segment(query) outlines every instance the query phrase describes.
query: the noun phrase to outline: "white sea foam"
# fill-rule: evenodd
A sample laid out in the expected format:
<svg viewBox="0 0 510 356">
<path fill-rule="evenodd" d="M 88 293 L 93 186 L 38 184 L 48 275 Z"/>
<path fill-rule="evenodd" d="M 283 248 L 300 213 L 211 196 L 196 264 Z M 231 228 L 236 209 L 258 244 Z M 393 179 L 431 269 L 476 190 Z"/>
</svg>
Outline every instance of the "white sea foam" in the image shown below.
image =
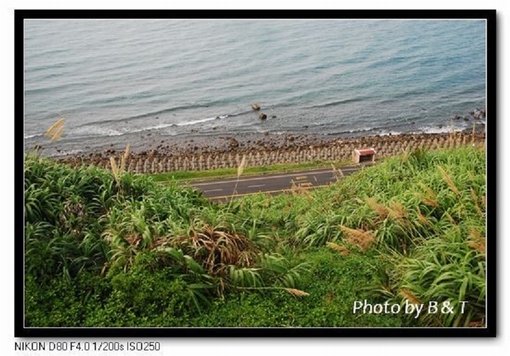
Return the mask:
<svg viewBox="0 0 510 356">
<path fill-rule="evenodd" d="M 122 131 L 111 128 L 112 127 L 105 128 L 98 126 L 92 126 L 88 126 L 74 129 L 71 133 L 72 134 L 79 136 L 120 136 L 126 133 Z"/>
<path fill-rule="evenodd" d="M 441 127 L 437 126 L 431 127 L 420 127 L 418 131 L 424 133 L 429 134 L 437 134 L 453 132 L 451 126 L 447 125 Z M 455 132 L 462 131 L 462 129 L 454 129 Z"/>
<path fill-rule="evenodd" d="M 180 123 L 176 123 L 177 126 L 184 126 L 193 125 L 206 122 L 215 120 L 217 117 L 212 117 L 208 118 L 189 121 L 182 122 Z M 221 117 L 219 117 L 219 118 L 223 118 Z"/>
<path fill-rule="evenodd" d="M 389 131 L 382 131 L 379 133 L 377 133 L 381 136 L 398 135 L 402 134 L 402 132 L 391 130 Z"/>
</svg>

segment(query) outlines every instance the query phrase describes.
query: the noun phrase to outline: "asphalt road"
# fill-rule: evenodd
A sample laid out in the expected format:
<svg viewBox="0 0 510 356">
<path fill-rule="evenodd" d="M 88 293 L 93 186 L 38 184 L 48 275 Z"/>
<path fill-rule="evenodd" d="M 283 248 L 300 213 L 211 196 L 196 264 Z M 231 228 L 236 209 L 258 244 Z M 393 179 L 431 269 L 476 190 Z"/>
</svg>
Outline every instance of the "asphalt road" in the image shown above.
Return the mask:
<svg viewBox="0 0 510 356">
<path fill-rule="evenodd" d="M 269 174 L 260 176 L 240 177 L 238 180 L 234 178 L 213 180 L 204 182 L 199 182 L 191 183 L 192 186 L 202 191 L 206 197 L 216 201 L 227 200 L 237 197 L 262 192 L 272 194 L 276 194 L 293 189 L 311 189 L 322 186 L 328 185 L 343 177 L 351 174 L 359 169 L 359 167 L 347 167 L 340 170 L 326 169 L 310 171 L 305 171 L 280 174 Z"/>
</svg>

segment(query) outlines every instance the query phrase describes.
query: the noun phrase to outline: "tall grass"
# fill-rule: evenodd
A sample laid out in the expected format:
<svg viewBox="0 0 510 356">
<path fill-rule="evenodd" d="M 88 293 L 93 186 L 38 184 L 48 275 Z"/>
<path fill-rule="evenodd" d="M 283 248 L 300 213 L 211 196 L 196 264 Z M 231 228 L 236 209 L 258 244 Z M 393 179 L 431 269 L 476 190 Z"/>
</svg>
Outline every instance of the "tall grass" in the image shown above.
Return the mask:
<svg viewBox="0 0 510 356">
<path fill-rule="evenodd" d="M 46 132 L 44 136 L 49 137 L 52 143 L 58 140 L 61 136 L 63 134 L 64 124 L 65 121 L 64 118 L 60 118 L 62 119 L 57 120 Z"/>
<path fill-rule="evenodd" d="M 372 292 L 374 297 L 390 298 L 396 302 L 403 302 L 411 295 L 424 303 L 433 302 L 448 302 L 456 308 L 464 301 L 468 301 L 465 313 L 452 315 L 429 315 L 420 321 L 425 325 L 458 326 L 479 325 L 484 322 L 485 308 L 485 230 L 486 216 L 485 207 L 486 183 L 485 150 L 473 146 L 454 149 L 437 151 L 416 150 L 388 160 L 379 165 L 345 178 L 329 188 L 275 199 L 248 198 L 243 202 L 245 211 L 253 212 L 268 224 L 260 227 L 295 248 L 328 246 L 346 257 L 353 251 L 362 252 L 370 248 L 375 248 L 380 252 L 382 260 L 393 266 L 393 271 L 382 271 Z"/>
<path fill-rule="evenodd" d="M 147 176 L 137 176 L 124 172 L 122 161 L 119 166 L 112 160 L 112 171 L 107 171 L 92 167 L 72 168 L 35 155 L 25 157 L 25 251 L 26 273 L 31 276 L 32 285 L 45 286 L 53 280 L 60 280 L 71 286 L 84 273 L 101 276 L 113 286 L 127 287 L 120 280 L 129 279 L 139 266 L 148 264 L 145 256 L 151 256 L 147 273 L 161 271 L 170 281 L 180 281 L 188 309 L 198 311 L 210 304 L 212 298 L 244 288 L 247 292 L 259 288 L 266 290 L 298 287 L 299 276 L 294 273 L 297 264 L 284 264 L 284 269 L 272 268 L 277 263 L 283 263 L 281 259 L 271 259 L 276 255 L 263 248 L 263 240 L 253 241 L 233 224 L 234 215 L 211 203 L 195 190 L 173 184 L 163 187 L 154 183 Z"/>
</svg>

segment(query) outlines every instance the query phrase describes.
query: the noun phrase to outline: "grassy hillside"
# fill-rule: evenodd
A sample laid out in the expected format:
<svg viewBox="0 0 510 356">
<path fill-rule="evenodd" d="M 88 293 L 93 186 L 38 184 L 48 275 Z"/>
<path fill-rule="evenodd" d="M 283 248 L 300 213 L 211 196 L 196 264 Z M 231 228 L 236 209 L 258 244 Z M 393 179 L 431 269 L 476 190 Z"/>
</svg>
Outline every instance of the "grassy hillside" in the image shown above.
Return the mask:
<svg viewBox="0 0 510 356">
<path fill-rule="evenodd" d="M 274 197 L 261 194 L 234 200 L 226 204 L 212 204 L 195 191 L 172 184 L 162 187 L 147 176 L 136 176 L 116 170 L 112 173 L 92 167 L 75 169 L 32 155 L 25 158 L 25 216 L 26 326 L 362 326 L 483 326 L 485 315 L 485 150 L 467 147 L 451 150 L 435 151 L 418 150 L 365 169 L 326 188 L 309 191 L 299 189 Z M 454 307 L 452 313 L 422 313 L 418 316 L 404 313 L 404 306 L 433 305 Z M 372 304 L 402 305 L 398 313 L 352 310 L 364 300 Z"/>
</svg>

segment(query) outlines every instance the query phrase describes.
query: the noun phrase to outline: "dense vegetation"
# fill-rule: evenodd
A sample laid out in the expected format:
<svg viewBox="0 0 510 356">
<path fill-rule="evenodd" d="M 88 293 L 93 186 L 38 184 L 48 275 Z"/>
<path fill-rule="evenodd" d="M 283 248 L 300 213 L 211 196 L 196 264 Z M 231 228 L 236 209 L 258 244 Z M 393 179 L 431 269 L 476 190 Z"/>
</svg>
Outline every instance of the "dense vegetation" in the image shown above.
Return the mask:
<svg viewBox="0 0 510 356">
<path fill-rule="evenodd" d="M 25 156 L 25 313 L 27 326 L 309 326 L 357 327 L 362 326 L 476 326 L 485 323 L 485 150 L 473 147 L 433 151 L 418 150 L 365 169 L 326 188 L 309 191 L 297 188 L 279 196 L 256 195 L 233 200 L 225 204 L 211 203 L 194 190 L 173 184 L 161 186 L 147 176 L 127 174 L 116 168 L 111 172 L 92 167 L 74 169 L 35 155 Z M 352 313 L 355 301 L 409 305 L 448 302 L 457 313 L 423 313 L 418 317 L 404 313 Z"/>
</svg>

